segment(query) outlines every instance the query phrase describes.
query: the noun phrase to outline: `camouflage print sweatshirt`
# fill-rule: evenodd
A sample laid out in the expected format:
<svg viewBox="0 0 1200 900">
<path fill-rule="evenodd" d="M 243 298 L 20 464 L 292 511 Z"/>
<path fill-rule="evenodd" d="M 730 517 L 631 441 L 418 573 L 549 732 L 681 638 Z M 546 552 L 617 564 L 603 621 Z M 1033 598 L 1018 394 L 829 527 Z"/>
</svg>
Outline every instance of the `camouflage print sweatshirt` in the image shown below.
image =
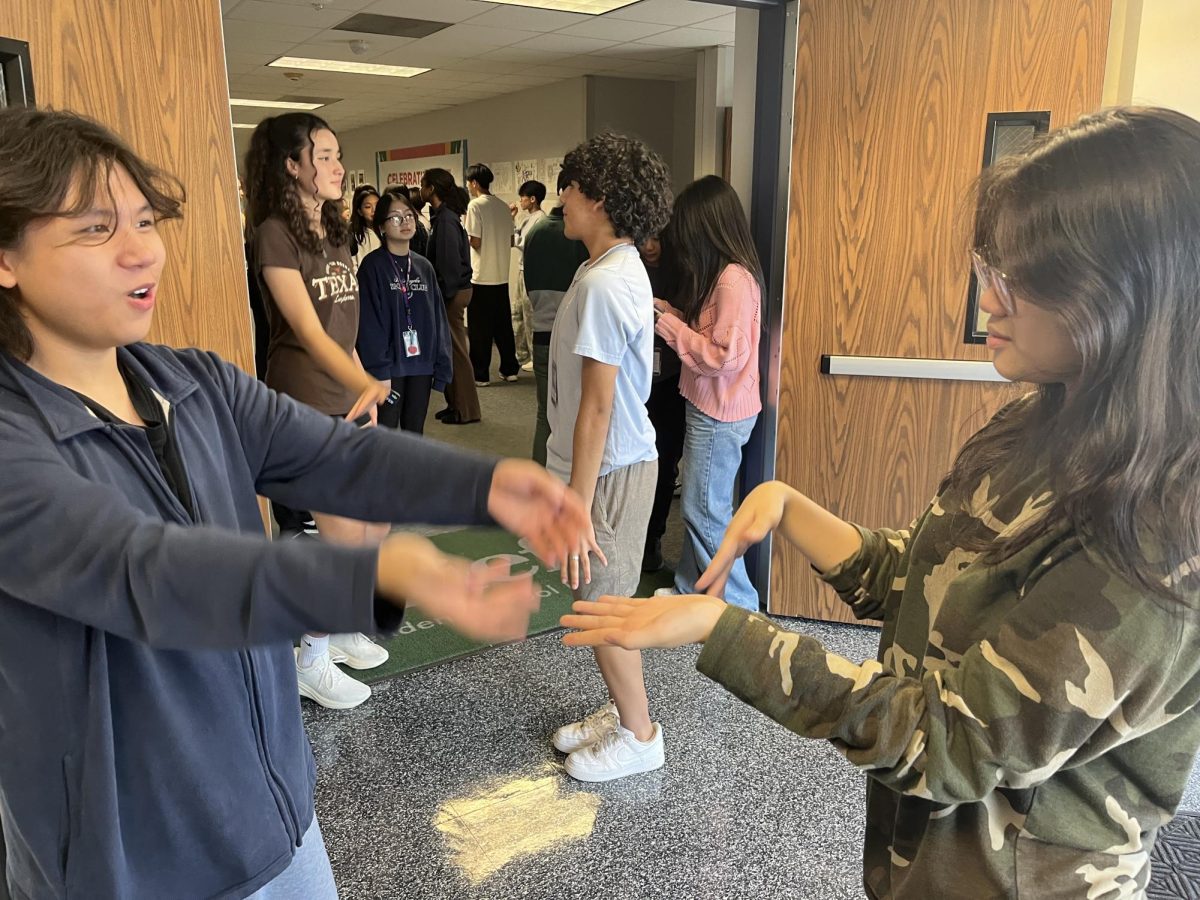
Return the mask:
<svg viewBox="0 0 1200 900">
<path fill-rule="evenodd" d="M 1001 564 L 985 565 L 963 546 L 967 533 L 1009 534 L 1046 507 L 1045 481 L 1025 471 L 993 481 L 986 475 L 969 496 L 939 495 L 908 531 L 862 530 L 863 548 L 825 576 L 858 616 L 884 620 L 878 658 L 860 665 L 826 650 L 812 638 L 781 630 L 765 618 L 732 607 L 725 612 L 699 658 L 698 669 L 800 736 L 827 739 L 869 778 L 863 883 L 872 898 L 1123 898 L 1144 896 L 1155 834 L 1177 808 L 1200 737 L 1200 620 L 1182 604 L 1159 599 L 1116 575 L 1069 530 L 1048 535 Z M 1200 564 L 1175 574 L 1192 602 L 1200 597 Z"/>
</svg>

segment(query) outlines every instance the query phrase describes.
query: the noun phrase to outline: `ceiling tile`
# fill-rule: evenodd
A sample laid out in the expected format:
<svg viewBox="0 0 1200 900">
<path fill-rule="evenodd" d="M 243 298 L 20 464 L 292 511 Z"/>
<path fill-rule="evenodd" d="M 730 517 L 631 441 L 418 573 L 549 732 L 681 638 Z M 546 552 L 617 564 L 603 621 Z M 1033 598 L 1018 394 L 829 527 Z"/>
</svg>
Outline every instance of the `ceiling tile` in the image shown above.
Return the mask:
<svg viewBox="0 0 1200 900">
<path fill-rule="evenodd" d="M 502 75 L 500 74 L 519 74 L 526 71 L 527 66 L 517 63 L 512 63 L 495 60 L 486 60 L 482 58 L 476 58 L 458 61 L 452 68 L 456 71 Z"/>
<path fill-rule="evenodd" d="M 697 28 L 678 28 L 671 31 L 667 31 L 638 40 L 637 43 L 646 44 L 652 46 L 702 48 L 719 44 L 722 40 L 721 32 L 709 31 Z"/>
<path fill-rule="evenodd" d="M 246 20 L 226 19 L 224 25 L 225 47 L 241 49 L 289 48 L 294 45 L 312 39 L 321 33 L 320 29 L 305 28 L 285 25 L 268 25 L 264 23 Z"/>
<path fill-rule="evenodd" d="M 314 8 L 314 1 L 318 3 L 327 10 L 331 9 L 350 14 L 359 11 L 376 0 L 263 0 L 267 2 L 294 7 L 303 7 Z"/>
<path fill-rule="evenodd" d="M 485 3 L 478 0 L 378 0 L 362 11 L 374 14 L 392 15 L 409 18 L 449 22 L 460 22 L 473 18 L 496 8 L 495 4 Z"/>
<path fill-rule="evenodd" d="M 622 59 L 634 62 L 654 62 L 658 63 L 670 61 L 686 56 L 690 59 L 692 52 L 674 47 L 655 46 L 643 43 L 628 43 L 613 46 L 596 52 L 592 55 L 604 57 L 608 59 Z"/>
<path fill-rule="evenodd" d="M 669 26 L 660 24 L 598 17 L 584 23 L 564 28 L 555 33 L 618 41 L 632 41 L 668 30 Z"/>
<path fill-rule="evenodd" d="M 521 47 L 513 46 L 496 49 L 480 55 L 476 58 L 482 61 L 492 61 L 523 64 L 524 66 L 549 64 L 562 57 L 562 53 L 540 49 L 536 46 L 536 42 L 528 42 Z"/>
<path fill-rule="evenodd" d="M 604 49 L 620 42 L 612 40 L 604 40 L 563 34 L 556 32 L 540 36 L 535 40 L 522 42 L 514 46 L 528 47 L 567 54 L 585 54 Z"/>
<path fill-rule="evenodd" d="M 695 24 L 693 27 L 709 30 L 717 30 L 733 34 L 735 29 L 735 19 L 736 15 L 733 11 L 712 19 L 703 21 Z"/>
<path fill-rule="evenodd" d="M 472 25 L 495 25 L 500 27 L 521 29 L 534 32 L 550 32 L 578 23 L 590 21 L 595 17 L 586 15 L 516 6 L 493 6 L 491 10 L 469 20 Z"/>
<path fill-rule="evenodd" d="M 300 6 L 283 3 L 267 2 L 267 0 L 243 0 L 225 17 L 226 21 L 233 20 L 258 22 L 273 25 L 324 30 L 332 27 L 348 16 L 346 9 L 328 8 L 318 10 L 309 5 Z"/>
<path fill-rule="evenodd" d="M 675 26 L 691 25 L 724 15 L 728 12 L 728 8 L 721 5 L 690 0 L 641 0 L 643 1 L 606 14 L 608 17 Z"/>
</svg>

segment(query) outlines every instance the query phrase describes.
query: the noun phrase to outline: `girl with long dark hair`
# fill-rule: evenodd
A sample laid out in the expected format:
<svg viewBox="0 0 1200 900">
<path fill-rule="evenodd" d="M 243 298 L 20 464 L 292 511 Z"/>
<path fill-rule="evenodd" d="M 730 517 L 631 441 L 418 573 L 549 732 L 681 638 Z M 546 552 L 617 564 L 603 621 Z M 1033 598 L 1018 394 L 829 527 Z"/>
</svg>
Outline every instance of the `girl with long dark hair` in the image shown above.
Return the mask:
<svg viewBox="0 0 1200 900">
<path fill-rule="evenodd" d="M 374 225 L 374 212 L 381 196 L 373 185 L 363 184 L 356 188 L 352 197 L 349 226 L 350 236 L 350 252 L 355 264 L 356 270 L 368 254 L 380 246 L 380 240 Z"/>
<path fill-rule="evenodd" d="M 867 529 L 847 523 L 785 484 L 765 483 L 746 497 L 699 588 L 719 592 L 735 558 L 773 530 L 798 548 L 860 618 L 883 619 L 879 658 L 859 664 L 827 651 L 819 642 L 710 597 L 670 597 L 578 605 L 563 624 L 590 629 L 566 642 L 640 648 L 706 641 L 697 668 L 800 735 L 827 740 L 869 777 L 863 882 L 871 898 L 1144 896 L 1155 837 L 1177 808 L 1200 742 L 1200 444 L 1200 122 L 1168 109 L 1125 108 L 1089 116 L 988 167 L 977 185 L 972 250 L 995 368 L 1008 379 L 1032 383 L 1035 391 L 1009 404 L 964 445 L 931 504 L 907 530 Z"/>
<path fill-rule="evenodd" d="M 470 250 L 467 234 L 462 222 L 469 200 L 466 190 L 456 184 L 453 176 L 447 169 L 433 168 L 423 173 L 421 189 L 422 196 L 431 207 L 431 232 L 428 244 L 428 259 L 432 263 L 446 307 L 453 347 L 452 380 L 445 392 L 446 408 L 435 415 L 443 424 L 458 425 L 480 422 L 481 408 L 473 374 L 465 315 L 472 298 Z"/>
<path fill-rule="evenodd" d="M 697 578 L 711 562 L 733 513 L 733 493 L 745 446 L 761 410 L 759 368 L 761 269 L 743 208 L 733 188 L 718 176 L 706 176 L 687 186 L 675 200 L 672 218 L 663 239 L 675 280 L 672 303 L 656 298 L 656 331 L 678 354 L 682 367 L 678 387 L 686 402 L 681 504 L 684 538 L 674 586 L 677 593 L 694 593 Z M 758 597 L 741 560 L 737 561 L 726 586 L 726 600 L 748 609 L 758 609 Z"/>
<path fill-rule="evenodd" d="M 388 398 L 391 388 L 370 375 L 361 364 L 354 346 L 358 333 L 359 297 L 350 250 L 350 232 L 341 217 L 343 169 L 337 137 L 325 121 L 308 113 L 291 113 L 263 120 L 254 131 L 246 158 L 247 192 L 254 239 L 254 262 L 271 327 L 266 376 L 267 385 L 335 418 L 376 422 L 376 407 Z M 374 668 L 387 660 L 388 652 L 360 632 L 343 635 L 304 635 L 296 656 L 300 694 L 328 708 L 352 708 L 370 697 L 370 688 L 342 672 L 335 664 L 341 661 L 356 669 Z M 388 532 L 388 525 L 364 523 L 314 512 L 318 532 L 327 540 L 349 546 L 376 546 Z"/>
</svg>

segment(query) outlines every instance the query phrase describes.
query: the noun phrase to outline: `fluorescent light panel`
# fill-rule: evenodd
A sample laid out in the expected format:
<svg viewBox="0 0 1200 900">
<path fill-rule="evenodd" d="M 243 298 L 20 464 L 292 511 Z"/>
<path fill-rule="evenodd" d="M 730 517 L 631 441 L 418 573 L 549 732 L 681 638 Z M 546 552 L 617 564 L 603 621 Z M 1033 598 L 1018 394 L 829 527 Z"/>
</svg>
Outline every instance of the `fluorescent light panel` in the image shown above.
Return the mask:
<svg viewBox="0 0 1200 900">
<path fill-rule="evenodd" d="M 253 129 L 257 127 L 256 125 L 250 124 L 237 123 L 233 123 L 233 129 Z"/>
<path fill-rule="evenodd" d="M 431 70 L 426 68 L 347 62 L 336 60 L 290 57 L 280 57 L 267 65 L 274 67 L 354 74 L 363 74 L 396 77 L 412 77 Z"/>
<path fill-rule="evenodd" d="M 489 2 L 589 15 L 601 15 L 631 5 L 640 0 L 489 0 Z"/>
<path fill-rule="evenodd" d="M 321 103 L 243 99 L 230 99 L 230 106 L 253 107 L 295 110 L 314 110 L 326 105 Z"/>
</svg>

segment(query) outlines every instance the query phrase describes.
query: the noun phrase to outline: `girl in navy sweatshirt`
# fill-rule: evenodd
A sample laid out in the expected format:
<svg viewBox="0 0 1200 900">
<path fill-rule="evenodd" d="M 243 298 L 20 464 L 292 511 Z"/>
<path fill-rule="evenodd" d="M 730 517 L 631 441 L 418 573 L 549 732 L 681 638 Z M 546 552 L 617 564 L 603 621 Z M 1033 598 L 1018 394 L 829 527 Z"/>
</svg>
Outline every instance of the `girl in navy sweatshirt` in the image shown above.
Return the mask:
<svg viewBox="0 0 1200 900">
<path fill-rule="evenodd" d="M 451 342 L 447 315 L 432 264 L 424 257 L 409 250 L 416 232 L 418 212 L 407 197 L 389 191 L 378 200 L 373 223 L 383 244 L 364 258 L 359 266 L 360 312 L 357 350 L 365 370 L 393 391 L 379 412 L 379 425 L 423 434 L 423 429 L 431 391 L 443 391 L 452 379 Z"/>
</svg>

